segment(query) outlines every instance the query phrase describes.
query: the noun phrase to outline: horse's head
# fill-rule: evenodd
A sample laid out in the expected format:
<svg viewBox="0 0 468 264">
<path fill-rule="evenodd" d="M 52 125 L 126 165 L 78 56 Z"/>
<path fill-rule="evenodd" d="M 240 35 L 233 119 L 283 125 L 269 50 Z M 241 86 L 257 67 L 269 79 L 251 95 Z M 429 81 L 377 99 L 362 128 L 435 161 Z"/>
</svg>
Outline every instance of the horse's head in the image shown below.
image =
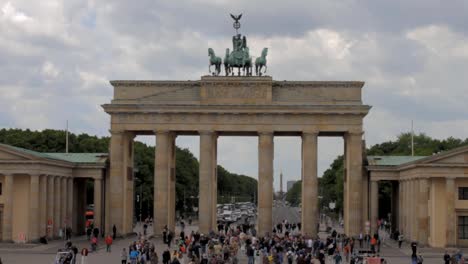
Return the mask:
<svg viewBox="0 0 468 264">
<path fill-rule="evenodd" d="M 262 51 L 262 57 L 266 57 L 268 53 L 268 48 L 264 48 Z"/>
<path fill-rule="evenodd" d="M 214 56 L 214 50 L 212 48 L 208 48 L 208 56 Z"/>
</svg>

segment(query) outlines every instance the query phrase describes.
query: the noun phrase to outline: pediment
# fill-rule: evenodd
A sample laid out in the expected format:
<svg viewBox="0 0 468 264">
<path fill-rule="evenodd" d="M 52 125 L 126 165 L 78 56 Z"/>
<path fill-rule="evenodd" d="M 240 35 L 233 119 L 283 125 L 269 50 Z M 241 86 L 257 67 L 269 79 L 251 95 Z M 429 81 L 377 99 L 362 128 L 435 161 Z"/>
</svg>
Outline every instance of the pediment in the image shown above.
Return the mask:
<svg viewBox="0 0 468 264">
<path fill-rule="evenodd" d="M 0 161 L 19 161 L 32 160 L 36 160 L 40 159 L 40 158 L 30 153 L 26 153 L 19 150 L 17 150 L 9 146 L 4 145 L 0 145 Z"/>
<path fill-rule="evenodd" d="M 464 146 L 464 147 L 457 148 L 452 150 L 440 153 L 429 157 L 421 161 L 422 164 L 468 164 L 468 146 Z"/>
</svg>

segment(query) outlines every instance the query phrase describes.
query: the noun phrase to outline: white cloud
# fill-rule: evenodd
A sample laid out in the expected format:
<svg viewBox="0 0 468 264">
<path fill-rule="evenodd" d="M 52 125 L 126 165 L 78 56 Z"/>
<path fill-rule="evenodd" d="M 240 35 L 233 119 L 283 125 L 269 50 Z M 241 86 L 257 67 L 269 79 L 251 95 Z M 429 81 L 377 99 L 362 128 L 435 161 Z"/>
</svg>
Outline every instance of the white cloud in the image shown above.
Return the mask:
<svg viewBox="0 0 468 264">
<path fill-rule="evenodd" d="M 8 2 L 1 8 L 2 14 L 2 18 L 5 19 L 9 20 L 16 23 L 20 23 L 26 21 L 31 20 L 31 17 L 28 16 L 24 13 L 16 10 L 16 8 L 10 3 L 12 2 Z"/>
<path fill-rule="evenodd" d="M 43 74 L 45 78 L 49 79 L 50 78 L 56 78 L 59 74 L 60 73 L 58 68 L 51 62 L 49 61 L 47 61 L 43 64 L 42 69 L 42 74 Z"/>
</svg>

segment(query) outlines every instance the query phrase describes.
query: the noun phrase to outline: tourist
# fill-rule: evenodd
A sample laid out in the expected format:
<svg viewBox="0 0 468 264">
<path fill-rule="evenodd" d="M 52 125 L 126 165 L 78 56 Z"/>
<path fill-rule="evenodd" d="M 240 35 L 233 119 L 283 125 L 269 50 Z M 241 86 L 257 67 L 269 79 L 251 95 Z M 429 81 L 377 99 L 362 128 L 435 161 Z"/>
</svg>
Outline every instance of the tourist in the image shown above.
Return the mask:
<svg viewBox="0 0 468 264">
<path fill-rule="evenodd" d="M 113 240 L 110 234 L 105 238 L 106 248 L 106 252 L 109 252 L 110 254 L 111 250 L 111 246 L 113 242 Z"/>
<path fill-rule="evenodd" d="M 445 251 L 445 253 L 443 257 L 444 261 L 444 264 L 450 264 L 451 257 L 450 256 L 448 253 L 448 251 Z"/>
<path fill-rule="evenodd" d="M 412 255 L 416 255 L 417 249 L 417 242 L 415 241 L 414 240 L 411 244 Z"/>
<path fill-rule="evenodd" d="M 91 246 L 92 252 L 96 252 L 97 250 L 97 246 L 98 240 L 96 236 L 93 236 L 91 239 Z"/>
<path fill-rule="evenodd" d="M 127 264 L 127 260 L 128 256 L 127 253 L 126 248 L 123 248 L 121 254 L 121 264 Z"/>
<path fill-rule="evenodd" d="M 171 257 L 169 249 L 170 251 L 170 248 L 169 247 L 163 252 L 162 257 L 163 264 L 169 264 L 170 262 Z"/>
<path fill-rule="evenodd" d="M 334 256 L 334 260 L 335 264 L 341 264 L 342 260 L 342 258 L 338 251 L 337 251 Z"/>
<path fill-rule="evenodd" d="M 404 237 L 403 233 L 400 233 L 398 236 L 398 246 L 400 249 L 403 242 L 404 238 Z"/>
<path fill-rule="evenodd" d="M 138 260 L 139 256 L 139 253 L 137 249 L 135 248 L 133 248 L 130 252 L 129 256 L 130 260 L 130 263 L 133 264 L 137 264 L 139 259 Z"/>
</svg>

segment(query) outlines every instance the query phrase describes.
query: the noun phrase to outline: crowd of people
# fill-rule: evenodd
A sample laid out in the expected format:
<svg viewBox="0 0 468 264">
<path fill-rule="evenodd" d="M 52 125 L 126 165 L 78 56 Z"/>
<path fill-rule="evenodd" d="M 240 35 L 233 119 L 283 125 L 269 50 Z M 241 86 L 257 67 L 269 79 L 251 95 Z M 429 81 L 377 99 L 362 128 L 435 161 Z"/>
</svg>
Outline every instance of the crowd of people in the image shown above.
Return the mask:
<svg viewBox="0 0 468 264">
<path fill-rule="evenodd" d="M 207 234 L 200 233 L 196 231 L 186 230 L 184 221 L 179 223 L 180 232 L 176 234 L 165 226 L 162 236 L 165 249 L 158 255 L 155 243 L 161 243 L 156 240 L 148 240 L 146 223 L 137 239 L 121 251 L 121 264 L 155 264 L 159 263 L 168 264 L 234 264 L 238 263 L 259 264 L 311 264 L 338 264 L 345 263 L 356 264 L 365 263 L 363 256 L 368 256 L 367 263 L 387 263 L 379 256 L 381 245 L 387 234 L 384 228 L 372 236 L 360 233 L 357 237 L 348 237 L 332 229 L 326 238 L 301 234 L 300 223 L 291 224 L 285 221 L 275 225 L 271 233 L 260 236 L 252 225 L 246 222 L 242 224 L 225 224 L 220 222 L 216 227 L 217 232 L 213 231 Z M 452 255 L 445 253 L 443 262 L 447 264 L 458 263 L 464 258 L 460 250 Z M 411 258 L 411 264 L 420 264 L 424 262 L 422 256 L 417 254 L 417 243 L 413 242 L 410 246 L 412 251 Z M 98 232 L 90 232 L 91 251 L 96 250 L 97 238 Z M 106 251 L 111 252 L 113 236 L 109 235 L 104 238 L 106 245 Z M 59 258 L 64 261 L 55 263 L 70 263 L 72 254 L 64 254 Z M 77 248 L 67 241 L 66 250 L 71 253 L 77 254 Z M 403 235 L 399 234 L 395 237 L 400 243 Z M 370 262 L 371 259 L 378 260 L 377 262 Z"/>
<path fill-rule="evenodd" d="M 290 224 L 286 221 L 275 225 L 271 233 L 264 236 L 258 236 L 255 228 L 247 223 L 237 225 L 218 223 L 217 232 L 212 232 L 205 234 L 194 231 L 186 233 L 184 222 L 180 223 L 181 232 L 177 234 L 165 227 L 162 236 L 163 242 L 166 246 L 160 258 L 156 252 L 154 244 L 147 240 L 146 236 L 142 235 L 126 249 L 121 250 L 122 263 L 151 263 L 176 264 L 180 263 L 199 264 L 226 264 L 245 263 L 241 261 L 247 259 L 248 264 L 261 263 L 296 263 L 300 264 L 317 263 L 323 264 L 328 263 L 359 263 L 359 258 L 356 254 L 358 243 L 365 247 L 368 243 L 370 254 L 378 257 L 379 245 L 378 235 L 371 237 L 368 242 L 364 239 L 358 242 L 353 238 L 347 237 L 334 231 L 325 239 L 300 234 L 300 224 Z"/>
</svg>

